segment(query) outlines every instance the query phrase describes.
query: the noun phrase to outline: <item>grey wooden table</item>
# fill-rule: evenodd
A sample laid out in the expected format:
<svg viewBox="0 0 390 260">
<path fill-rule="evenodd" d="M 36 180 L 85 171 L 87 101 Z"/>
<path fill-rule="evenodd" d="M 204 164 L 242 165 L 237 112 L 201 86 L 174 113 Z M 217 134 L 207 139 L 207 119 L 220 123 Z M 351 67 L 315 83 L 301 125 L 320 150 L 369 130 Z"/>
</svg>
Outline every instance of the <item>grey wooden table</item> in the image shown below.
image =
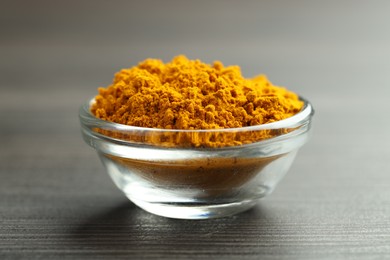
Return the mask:
<svg viewBox="0 0 390 260">
<path fill-rule="evenodd" d="M 179 1 L 82 1 L 0 1 L 0 259 L 104 258 L 207 259 L 390 259 L 390 3 L 386 1 Z M 316 109 L 312 139 L 300 152 L 291 170 L 273 194 L 261 201 L 254 209 L 232 217 L 200 221 L 173 220 L 152 215 L 137 208 L 120 193 L 106 174 L 95 153 L 81 139 L 77 114 L 79 106 L 96 93 L 96 87 L 108 85 L 114 73 L 121 68 L 131 66 L 148 57 L 160 58 L 166 61 L 180 53 L 209 62 L 219 59 L 226 64 L 239 64 L 247 77 L 265 72 L 275 84 L 284 85 L 309 99 Z"/>
</svg>

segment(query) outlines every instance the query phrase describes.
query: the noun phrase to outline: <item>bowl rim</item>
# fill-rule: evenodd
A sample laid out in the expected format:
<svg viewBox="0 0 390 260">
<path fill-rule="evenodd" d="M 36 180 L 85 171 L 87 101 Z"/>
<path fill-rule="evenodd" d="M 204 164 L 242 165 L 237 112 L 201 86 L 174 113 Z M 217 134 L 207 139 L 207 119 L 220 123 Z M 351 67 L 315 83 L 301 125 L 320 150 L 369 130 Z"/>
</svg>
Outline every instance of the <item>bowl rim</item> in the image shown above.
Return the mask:
<svg viewBox="0 0 390 260">
<path fill-rule="evenodd" d="M 88 123 L 96 126 L 124 131 L 137 131 L 159 133 L 197 133 L 206 132 L 221 133 L 234 132 L 251 131 L 268 130 L 284 128 L 292 128 L 303 124 L 311 118 L 314 114 L 314 110 L 310 102 L 306 99 L 299 95 L 299 99 L 304 102 L 304 104 L 300 112 L 288 118 L 281 120 L 269 123 L 258 125 L 241 127 L 231 128 L 207 129 L 173 129 L 151 128 L 135 126 L 126 125 L 104 120 L 96 117 L 91 113 L 90 108 L 94 101 L 95 103 L 95 98 L 90 99 L 90 101 L 81 106 L 79 110 L 79 116 L 82 123 Z"/>
<path fill-rule="evenodd" d="M 81 106 L 79 110 L 79 117 L 82 122 L 88 122 L 96 126 L 119 130 L 122 131 L 138 131 L 158 133 L 169 133 L 167 132 L 176 133 L 196 133 L 207 132 L 220 133 L 250 131 L 268 130 L 284 128 L 292 128 L 303 124 L 311 118 L 314 114 L 314 110 L 310 102 L 306 99 L 299 95 L 299 99 L 304 102 L 302 109 L 296 114 L 292 116 L 285 119 L 269 123 L 258 125 L 241 127 L 231 128 L 207 129 L 173 129 L 151 128 L 135 126 L 126 125 L 104 120 L 96 117 L 91 113 L 90 109 L 91 105 L 95 102 L 95 98 L 90 99 L 90 101 Z"/>
</svg>

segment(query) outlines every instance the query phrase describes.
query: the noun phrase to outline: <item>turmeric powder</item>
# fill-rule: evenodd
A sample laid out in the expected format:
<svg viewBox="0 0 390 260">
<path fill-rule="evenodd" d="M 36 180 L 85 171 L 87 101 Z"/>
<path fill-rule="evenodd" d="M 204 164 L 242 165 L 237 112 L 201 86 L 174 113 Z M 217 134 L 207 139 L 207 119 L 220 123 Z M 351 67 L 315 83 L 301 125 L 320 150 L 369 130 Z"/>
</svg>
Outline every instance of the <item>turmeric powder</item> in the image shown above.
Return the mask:
<svg viewBox="0 0 390 260">
<path fill-rule="evenodd" d="M 275 86 L 263 75 L 250 79 L 243 78 L 239 66 L 225 67 L 221 62 L 217 61 L 211 66 L 198 60 L 190 60 L 184 56 L 177 56 L 170 62 L 165 64 L 160 60 L 148 59 L 129 69 L 124 69 L 116 74 L 112 84 L 106 88 L 99 88 L 99 93 L 91 107 L 91 111 L 97 118 L 121 124 L 141 127 L 165 129 L 179 129 L 188 130 L 238 128 L 275 122 L 292 116 L 302 109 L 303 103 L 296 94 L 282 87 Z M 212 145 L 209 144 L 210 136 L 203 140 L 193 140 L 189 142 L 194 146 L 221 146 L 221 142 L 228 142 L 226 137 Z M 232 137 L 231 144 L 225 143 L 225 145 L 243 144 L 243 138 Z M 252 137 L 253 141 L 272 136 L 268 131 L 267 135 Z M 176 143 L 185 140 L 181 137 L 174 142 L 170 136 L 168 142 Z"/>
</svg>

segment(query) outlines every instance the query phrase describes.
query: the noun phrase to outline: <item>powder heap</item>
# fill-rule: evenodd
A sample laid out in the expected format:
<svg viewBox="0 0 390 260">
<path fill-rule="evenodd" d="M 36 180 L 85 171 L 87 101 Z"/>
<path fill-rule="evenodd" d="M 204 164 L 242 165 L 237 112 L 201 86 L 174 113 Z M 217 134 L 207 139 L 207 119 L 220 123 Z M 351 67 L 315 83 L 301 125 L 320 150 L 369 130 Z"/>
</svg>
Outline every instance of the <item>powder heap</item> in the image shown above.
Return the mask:
<svg viewBox="0 0 390 260">
<path fill-rule="evenodd" d="M 301 110 L 303 103 L 296 94 L 284 88 L 275 86 L 263 75 L 250 79 L 243 78 L 239 66 L 231 66 L 225 67 L 221 62 L 217 61 L 211 66 L 198 60 L 190 60 L 184 56 L 177 56 L 170 62 L 165 64 L 160 60 L 148 59 L 129 69 L 124 69 L 116 74 L 112 84 L 106 88 L 99 88 L 99 95 L 95 97 L 95 102 L 91 108 L 91 112 L 97 117 L 101 119 L 127 125 L 152 128 L 171 129 L 214 129 L 244 127 L 275 122 L 292 116 Z"/>
</svg>

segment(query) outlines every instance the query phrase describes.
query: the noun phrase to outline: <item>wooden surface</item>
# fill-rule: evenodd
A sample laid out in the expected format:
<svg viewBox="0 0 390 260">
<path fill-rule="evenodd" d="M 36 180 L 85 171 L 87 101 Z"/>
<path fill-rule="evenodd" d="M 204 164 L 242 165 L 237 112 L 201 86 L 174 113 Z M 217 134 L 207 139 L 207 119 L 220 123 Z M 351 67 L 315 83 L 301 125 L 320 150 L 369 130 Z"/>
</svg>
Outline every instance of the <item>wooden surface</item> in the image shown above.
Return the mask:
<svg viewBox="0 0 390 260">
<path fill-rule="evenodd" d="M 0 7 L 0 259 L 108 258 L 200 259 L 390 259 L 390 47 L 390 5 L 388 1 L 171 1 L 81 1 L 1 1 Z M 261 201 L 253 210 L 228 218 L 200 221 L 173 220 L 152 215 L 137 208 L 113 185 L 93 150 L 82 141 L 78 121 L 78 107 L 96 93 L 96 87 L 108 85 L 115 71 L 123 67 L 129 67 L 150 56 L 167 60 L 180 53 L 209 62 L 218 59 L 227 64 L 239 64 L 247 77 L 265 72 L 275 84 L 284 85 L 309 99 L 316 109 L 312 139 L 300 152 L 291 170 L 273 194 Z"/>
</svg>

